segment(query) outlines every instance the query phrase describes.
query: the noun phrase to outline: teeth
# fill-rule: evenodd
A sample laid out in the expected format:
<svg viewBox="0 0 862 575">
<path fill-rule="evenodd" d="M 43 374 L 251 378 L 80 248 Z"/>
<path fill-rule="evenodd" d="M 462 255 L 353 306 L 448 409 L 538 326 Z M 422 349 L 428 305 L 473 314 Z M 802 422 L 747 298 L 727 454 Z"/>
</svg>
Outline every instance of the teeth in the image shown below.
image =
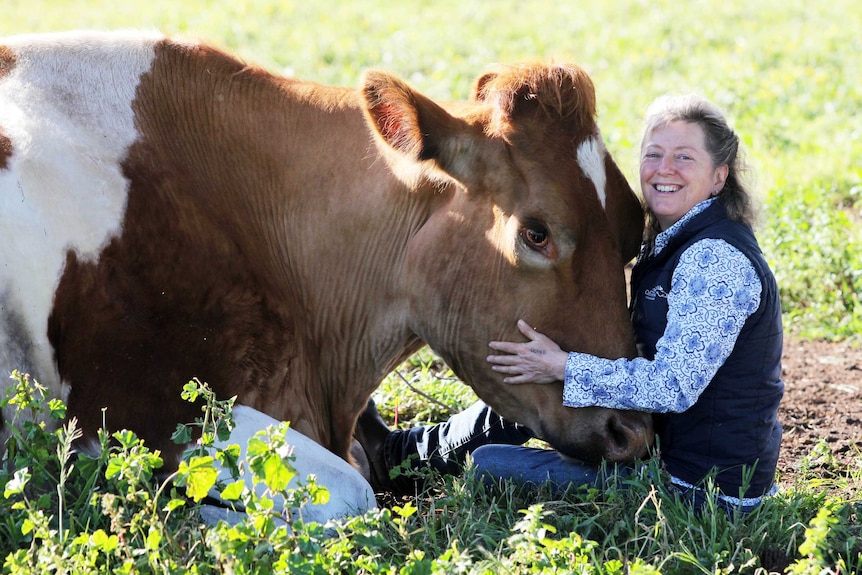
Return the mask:
<svg viewBox="0 0 862 575">
<path fill-rule="evenodd" d="M 666 185 L 655 185 L 656 189 L 660 192 L 674 192 L 678 190 L 679 188 L 678 186 Z"/>
</svg>

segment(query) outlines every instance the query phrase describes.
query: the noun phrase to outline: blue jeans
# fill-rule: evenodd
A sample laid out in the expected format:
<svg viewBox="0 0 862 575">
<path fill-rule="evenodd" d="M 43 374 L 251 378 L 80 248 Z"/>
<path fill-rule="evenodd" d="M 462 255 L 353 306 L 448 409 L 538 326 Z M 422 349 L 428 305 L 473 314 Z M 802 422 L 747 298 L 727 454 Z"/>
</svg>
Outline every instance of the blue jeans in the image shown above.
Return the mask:
<svg viewBox="0 0 862 575">
<path fill-rule="evenodd" d="M 429 466 L 445 474 L 461 473 L 467 454 L 471 454 L 478 474 L 487 484 L 509 479 L 522 484 L 539 486 L 549 482 L 556 495 L 570 488 L 584 485 L 602 487 L 606 481 L 615 477 L 624 478 L 633 472 L 634 466 L 624 465 L 602 467 L 565 458 L 553 450 L 521 447 L 535 435 L 526 427 L 503 419 L 479 400 L 466 410 L 456 414 L 444 423 L 392 431 L 384 441 L 384 461 L 390 469 L 408 460 L 411 470 Z M 697 508 L 702 508 L 707 502 L 708 492 L 696 487 L 687 489 L 671 483 L 668 488 Z M 729 514 L 737 511 L 748 514 L 759 505 L 732 504 L 719 498 L 714 503 Z M 401 476 L 393 480 L 400 485 L 409 487 L 413 479 Z"/>
<path fill-rule="evenodd" d="M 445 422 L 429 426 L 420 426 L 405 430 L 395 430 L 388 435 L 384 443 L 384 464 L 391 469 L 408 460 L 410 470 L 430 466 L 443 474 L 459 474 L 462 470 L 467 454 L 471 454 L 478 472 L 487 482 L 503 479 L 512 479 L 520 483 L 540 485 L 549 480 L 562 490 L 573 484 L 598 484 L 602 479 L 599 467 L 565 459 L 556 451 L 521 447 L 523 443 L 534 437 L 532 431 L 522 425 L 503 419 L 482 402 L 478 401 L 467 409 L 452 416 Z M 393 480 L 400 486 L 407 487 L 411 479 L 402 476 Z"/>
<path fill-rule="evenodd" d="M 452 416 L 445 422 L 428 426 L 420 426 L 405 430 L 394 430 L 386 438 L 383 449 L 384 462 L 389 470 L 407 460 L 411 469 L 418 469 L 429 465 L 443 474 L 457 474 L 461 472 L 467 455 L 483 445 L 495 444 L 521 445 L 535 436 L 530 429 L 524 426 L 504 419 L 495 413 L 484 402 L 478 401 L 467 409 Z M 401 485 L 405 485 L 405 478 L 399 477 L 394 480 Z"/>
<path fill-rule="evenodd" d="M 604 471 L 602 467 L 565 458 L 556 451 L 548 449 L 542 449 L 504 445 L 488 445 L 477 448 L 472 455 L 477 472 L 487 483 L 495 483 L 504 480 L 510 479 L 520 484 L 530 486 L 550 485 L 555 493 L 559 494 L 573 486 L 601 486 L 611 474 L 626 475 L 631 472 L 631 467 L 621 467 L 616 469 L 612 466 L 607 468 L 609 472 Z"/>
</svg>

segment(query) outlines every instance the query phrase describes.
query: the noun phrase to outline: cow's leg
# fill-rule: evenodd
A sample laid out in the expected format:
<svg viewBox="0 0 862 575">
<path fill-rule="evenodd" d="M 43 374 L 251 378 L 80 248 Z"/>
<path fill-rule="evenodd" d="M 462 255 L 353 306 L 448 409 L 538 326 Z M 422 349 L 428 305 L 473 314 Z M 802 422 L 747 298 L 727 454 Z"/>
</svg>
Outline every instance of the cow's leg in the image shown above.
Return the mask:
<svg viewBox="0 0 862 575">
<path fill-rule="evenodd" d="M 47 323 L 47 306 L 35 306 L 25 307 L 18 304 L 20 300 L 12 295 L 13 291 L 7 283 L 5 291 L 0 284 L 0 398 L 6 397 L 9 390 L 16 382 L 10 377 L 14 370 L 27 374 L 47 388 L 48 397 L 65 399 L 65 390 L 61 388 L 59 375 L 53 360 L 52 351 L 44 335 L 40 337 L 34 334 L 33 326 Z M 0 456 L 4 455 L 6 441 L 10 435 L 17 406 L 8 406 L 0 415 Z M 45 421 L 50 429 L 57 422 Z M 29 317 L 17 310 L 25 310 L 30 312 Z"/>
<path fill-rule="evenodd" d="M 296 430 L 289 428 L 286 435 L 286 441 L 294 450 L 295 459 L 292 463 L 298 473 L 288 486 L 295 489 L 298 480 L 304 482 L 309 475 L 315 475 L 318 484 L 328 488 L 330 495 L 329 501 L 324 504 L 306 506 L 302 511 L 302 520 L 324 523 L 329 519 L 361 514 L 377 505 L 372 488 L 359 472 L 344 460 Z M 238 444 L 242 451 L 240 459 L 241 465 L 245 462 L 248 441 L 258 432 L 280 422 L 248 406 L 236 405 L 233 411 L 235 427 L 228 440 L 216 443 L 216 448 L 224 448 L 232 444 Z M 220 479 L 225 482 L 233 482 L 229 470 L 221 469 Z M 243 479 L 251 487 L 250 474 L 247 469 Z M 255 487 L 260 495 L 265 489 L 265 485 L 259 485 Z M 284 508 L 284 501 L 276 500 L 276 508 Z M 210 496 L 218 498 L 218 491 L 214 489 Z"/>
<path fill-rule="evenodd" d="M 371 463 L 362 445 L 358 440 L 354 438 L 351 443 L 350 454 L 351 458 L 360 474 L 371 484 L 372 472 Z"/>
</svg>

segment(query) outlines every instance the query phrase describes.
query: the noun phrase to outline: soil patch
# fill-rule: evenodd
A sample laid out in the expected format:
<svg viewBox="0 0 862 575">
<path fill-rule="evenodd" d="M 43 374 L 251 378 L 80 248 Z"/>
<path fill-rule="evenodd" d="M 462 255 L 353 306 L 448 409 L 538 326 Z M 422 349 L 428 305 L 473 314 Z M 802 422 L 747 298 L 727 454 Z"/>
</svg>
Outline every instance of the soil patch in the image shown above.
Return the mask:
<svg viewBox="0 0 862 575">
<path fill-rule="evenodd" d="M 823 439 L 838 463 L 846 466 L 862 452 L 862 347 L 845 342 L 807 341 L 785 337 L 782 369 L 785 383 L 785 395 L 781 405 L 779 416 L 784 428 L 784 433 L 778 469 L 782 485 L 792 486 L 794 474 L 798 469 L 803 458 L 810 456 L 815 446 Z"/>
</svg>

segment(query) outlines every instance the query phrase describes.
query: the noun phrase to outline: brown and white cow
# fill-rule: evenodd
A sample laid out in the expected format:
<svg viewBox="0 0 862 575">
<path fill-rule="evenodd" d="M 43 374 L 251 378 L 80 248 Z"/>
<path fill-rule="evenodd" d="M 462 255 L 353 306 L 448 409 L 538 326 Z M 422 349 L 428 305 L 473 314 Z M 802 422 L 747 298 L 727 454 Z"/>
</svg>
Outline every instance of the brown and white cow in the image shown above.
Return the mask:
<svg viewBox="0 0 862 575">
<path fill-rule="evenodd" d="M 652 430 L 645 414 L 562 407 L 560 386 L 508 386 L 486 365 L 487 341 L 517 339 L 516 320 L 523 317 L 566 348 L 613 358 L 635 354 L 626 308 L 623 265 L 638 249 L 642 224 L 641 206 L 606 150 L 596 125 L 594 86 L 581 68 L 561 65 L 506 66 L 480 77 L 471 102 L 437 104 L 385 72 L 367 72 L 358 91 L 281 78 L 208 46 L 149 34 L 122 32 L 18 36 L 0 40 L 0 371 L 25 370 L 66 400 L 89 439 L 106 419 L 108 427 L 133 429 L 173 465 L 180 450 L 169 438 L 177 423 L 193 421 L 198 409 L 179 399 L 181 386 L 193 376 L 209 382 L 221 397 L 239 396 L 237 402 L 282 421 L 346 460 L 356 418 L 383 377 L 426 342 L 497 412 L 530 427 L 563 453 L 586 460 L 626 460 L 643 453 Z"/>
</svg>

